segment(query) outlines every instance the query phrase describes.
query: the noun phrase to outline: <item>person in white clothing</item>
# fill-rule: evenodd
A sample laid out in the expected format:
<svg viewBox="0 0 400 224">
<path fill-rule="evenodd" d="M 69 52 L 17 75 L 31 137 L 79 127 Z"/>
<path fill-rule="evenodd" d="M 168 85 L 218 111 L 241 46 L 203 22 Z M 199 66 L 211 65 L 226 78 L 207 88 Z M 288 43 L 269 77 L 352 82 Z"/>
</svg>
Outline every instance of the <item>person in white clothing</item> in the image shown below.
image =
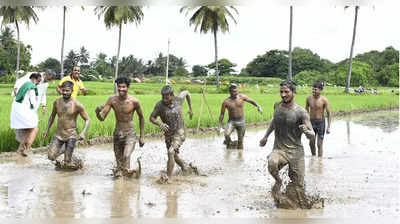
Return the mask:
<svg viewBox="0 0 400 224">
<path fill-rule="evenodd" d="M 47 89 L 49 85 L 49 81 L 50 81 L 54 78 L 54 74 L 51 70 L 47 70 L 41 74 L 40 77 L 39 84 L 37 85 L 38 91 L 38 97 L 39 103 L 42 107 L 42 114 L 45 115 L 47 111 L 46 108 L 46 95 Z M 22 85 L 28 81 L 30 81 L 30 77 L 31 73 L 32 74 L 36 72 L 28 72 L 26 75 L 18 79 L 17 80 L 14 86 L 13 93 L 12 91 L 12 96 L 15 97 L 16 96 L 19 89 Z"/>
<path fill-rule="evenodd" d="M 49 84 L 49 82 L 53 79 L 54 75 L 54 74 L 52 71 L 48 70 L 47 71 L 42 73 L 41 76 L 42 78 L 40 82 L 37 86 L 38 90 L 38 97 L 39 103 L 42 107 L 42 114 L 45 115 L 47 111 L 46 108 L 46 94 Z"/>
<path fill-rule="evenodd" d="M 38 119 L 37 110 L 39 106 L 37 85 L 38 85 L 41 79 L 41 75 L 38 73 L 33 73 L 29 76 L 30 80 L 24 83 L 19 87 L 13 102 L 12 105 L 10 117 L 10 127 L 16 130 L 16 138 L 20 143 L 17 152 L 24 156 L 27 156 L 26 151 L 30 149 L 38 131 Z"/>
</svg>

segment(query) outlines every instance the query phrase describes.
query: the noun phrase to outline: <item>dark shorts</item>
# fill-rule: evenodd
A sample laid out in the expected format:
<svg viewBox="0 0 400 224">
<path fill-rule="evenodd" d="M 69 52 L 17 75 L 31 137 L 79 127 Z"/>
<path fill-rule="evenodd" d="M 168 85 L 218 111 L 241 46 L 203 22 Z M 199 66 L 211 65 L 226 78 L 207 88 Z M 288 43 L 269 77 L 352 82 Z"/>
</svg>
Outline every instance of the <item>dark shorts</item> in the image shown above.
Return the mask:
<svg viewBox="0 0 400 224">
<path fill-rule="evenodd" d="M 178 154 L 180 146 L 182 145 L 185 140 L 185 130 L 183 129 L 179 129 L 172 135 L 165 135 L 165 141 L 168 152 L 174 152 Z"/>
<path fill-rule="evenodd" d="M 322 141 L 324 139 L 325 129 L 325 119 L 320 120 L 316 119 L 311 119 L 311 123 L 314 131 L 317 136 L 318 134 L 318 139 L 319 137 Z"/>
<path fill-rule="evenodd" d="M 49 158 L 56 159 L 57 157 L 65 152 L 65 150 L 69 150 L 72 153 L 75 147 L 76 141 L 78 141 L 74 138 L 71 138 L 64 141 L 59 139 L 58 138 L 54 136 L 52 140 L 48 149 L 48 156 Z M 65 144 L 65 148 L 63 147 Z"/>
</svg>

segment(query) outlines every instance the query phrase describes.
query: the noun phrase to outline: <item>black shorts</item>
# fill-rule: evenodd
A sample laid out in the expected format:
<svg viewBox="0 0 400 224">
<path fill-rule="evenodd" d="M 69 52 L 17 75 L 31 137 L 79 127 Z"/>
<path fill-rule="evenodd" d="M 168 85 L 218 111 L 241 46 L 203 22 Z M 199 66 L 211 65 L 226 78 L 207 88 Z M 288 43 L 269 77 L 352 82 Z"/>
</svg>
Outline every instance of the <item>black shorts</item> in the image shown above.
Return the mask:
<svg viewBox="0 0 400 224">
<path fill-rule="evenodd" d="M 316 119 L 311 119 L 311 123 L 314 131 L 317 136 L 318 134 L 318 137 L 322 140 L 324 139 L 325 129 L 325 119 L 320 120 Z"/>
</svg>

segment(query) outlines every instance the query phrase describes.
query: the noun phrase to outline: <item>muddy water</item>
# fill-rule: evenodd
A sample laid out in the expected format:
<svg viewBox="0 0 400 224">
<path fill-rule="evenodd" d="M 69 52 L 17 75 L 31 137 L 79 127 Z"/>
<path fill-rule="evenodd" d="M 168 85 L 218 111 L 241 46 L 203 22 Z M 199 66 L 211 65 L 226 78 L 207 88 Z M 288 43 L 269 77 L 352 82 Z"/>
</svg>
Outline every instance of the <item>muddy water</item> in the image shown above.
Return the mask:
<svg viewBox="0 0 400 224">
<path fill-rule="evenodd" d="M 311 157 L 305 137 L 302 141 L 306 151 L 306 191 L 310 194 L 318 194 L 325 198 L 325 205 L 324 209 L 300 210 L 291 210 L 275 209 L 270 190 L 274 182 L 266 168 L 266 157 L 270 153 L 273 141 L 273 134 L 265 148 L 258 147 L 258 142 L 264 134 L 264 130 L 248 130 L 245 136 L 245 147 L 244 151 L 226 150 L 222 144 L 222 137 L 212 136 L 201 138 L 189 137 L 182 146 L 181 155 L 183 159 L 194 163 L 203 175 L 185 177 L 178 174 L 172 180 L 172 184 L 161 185 L 157 183 L 161 170 L 166 170 L 167 155 L 164 143 L 158 139 L 147 142 L 144 148 L 136 149 L 132 156 L 132 167 L 136 168 L 136 157 L 142 156 L 142 177 L 138 179 L 113 179 L 111 175 L 114 158 L 111 144 L 77 149 L 76 152 L 85 159 L 85 169 L 72 172 L 56 171 L 44 154 L 35 154 L 28 158 L 12 157 L 0 160 L 0 217 L 125 217 L 129 216 L 140 217 L 309 217 L 331 217 L 400 216 L 399 188 L 400 184 L 398 147 L 399 143 L 398 112 L 380 112 L 344 118 L 333 122 L 330 134 L 326 136 L 324 158 Z"/>
</svg>

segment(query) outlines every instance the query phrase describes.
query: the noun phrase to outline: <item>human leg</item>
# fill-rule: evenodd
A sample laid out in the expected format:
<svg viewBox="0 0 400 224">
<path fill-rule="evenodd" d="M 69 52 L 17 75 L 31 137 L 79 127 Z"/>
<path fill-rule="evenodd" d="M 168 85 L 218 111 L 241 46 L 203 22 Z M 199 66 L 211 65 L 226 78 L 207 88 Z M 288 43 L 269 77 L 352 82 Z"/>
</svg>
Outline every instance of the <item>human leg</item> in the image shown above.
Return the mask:
<svg viewBox="0 0 400 224">
<path fill-rule="evenodd" d="M 280 169 L 288 163 L 287 159 L 285 158 L 284 153 L 278 150 L 273 150 L 269 156 L 268 157 L 268 168 L 269 172 L 275 180 L 275 183 L 272 189 L 272 193 L 276 195 L 279 191 L 282 184 L 282 181 L 280 177 L 279 178 L 279 173 Z"/>
<path fill-rule="evenodd" d="M 318 150 L 318 157 L 322 157 L 323 155 L 323 139 L 319 138 L 318 138 L 317 142 Z"/>
<path fill-rule="evenodd" d="M 130 163 L 131 155 L 133 152 L 135 148 L 136 140 L 136 135 L 134 131 L 130 131 L 127 135 L 124 144 L 124 146 L 122 158 L 122 162 L 121 166 L 125 169 L 130 169 Z"/>
<path fill-rule="evenodd" d="M 172 140 L 173 136 L 165 136 L 165 141 L 167 149 L 168 156 L 167 167 L 167 175 L 168 177 L 172 176 L 172 173 L 174 168 L 175 160 L 174 158 L 175 152 L 172 146 Z"/>
<path fill-rule="evenodd" d="M 72 157 L 76 142 L 76 139 L 68 139 L 66 142 L 66 144 L 64 156 L 64 161 L 66 164 L 70 164 L 72 161 Z"/>
<path fill-rule="evenodd" d="M 243 126 L 236 126 L 237 133 L 238 137 L 238 143 L 237 148 L 239 149 L 243 149 L 243 141 L 245 133 L 246 128 L 244 124 Z"/>
<path fill-rule="evenodd" d="M 225 127 L 224 131 L 224 135 L 225 139 L 224 144 L 229 148 L 232 142 L 231 139 L 230 135 L 231 135 L 234 129 L 233 125 L 231 121 L 228 121 L 228 122 Z"/>
<path fill-rule="evenodd" d="M 290 158 L 289 167 L 289 177 L 291 180 L 287 187 L 287 195 L 290 200 L 292 203 L 292 208 L 300 207 L 301 208 L 310 208 L 310 203 L 305 193 L 304 184 L 304 178 L 305 168 L 304 155 L 299 154 L 294 156 Z"/>
<path fill-rule="evenodd" d="M 64 142 L 59 140 L 58 138 L 54 136 L 49 146 L 48 151 L 48 159 L 52 161 L 56 160 L 58 156 L 59 156 L 64 153 L 63 148 Z"/>
<path fill-rule="evenodd" d="M 28 130 L 28 135 L 26 139 L 26 148 L 29 149 L 30 149 L 33 143 L 38 132 L 38 128 L 36 127 Z"/>
</svg>

